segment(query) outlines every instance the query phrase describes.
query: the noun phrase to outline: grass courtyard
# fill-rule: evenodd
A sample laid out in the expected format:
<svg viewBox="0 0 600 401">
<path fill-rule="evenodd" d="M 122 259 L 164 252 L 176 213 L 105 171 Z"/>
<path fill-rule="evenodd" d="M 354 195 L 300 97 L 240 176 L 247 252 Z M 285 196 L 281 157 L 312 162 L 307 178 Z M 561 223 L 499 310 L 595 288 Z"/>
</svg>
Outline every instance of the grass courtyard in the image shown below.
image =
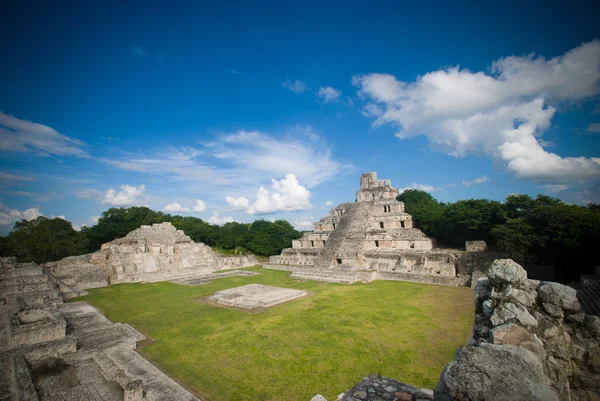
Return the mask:
<svg viewBox="0 0 600 401">
<path fill-rule="evenodd" d="M 386 281 L 348 285 L 298 281 L 288 278 L 289 272 L 271 271 L 256 267 L 249 269 L 261 272 L 257 276 L 221 278 L 205 285 L 187 286 L 166 282 L 146 284 L 121 284 L 89 291 L 91 295 L 77 300 L 86 300 L 104 312 L 109 319 L 130 324 L 154 341 L 141 351 L 149 359 L 205 401 L 306 401 L 319 392 L 331 400 L 373 371 L 418 386 L 431 388 L 436 385 L 442 368 L 453 359 L 455 349 L 466 342 L 471 330 L 473 319 L 473 292 L 469 288 Z M 221 290 L 251 283 L 265 284 L 309 291 L 311 296 L 278 305 L 257 313 L 208 305 L 195 299 Z"/>
</svg>

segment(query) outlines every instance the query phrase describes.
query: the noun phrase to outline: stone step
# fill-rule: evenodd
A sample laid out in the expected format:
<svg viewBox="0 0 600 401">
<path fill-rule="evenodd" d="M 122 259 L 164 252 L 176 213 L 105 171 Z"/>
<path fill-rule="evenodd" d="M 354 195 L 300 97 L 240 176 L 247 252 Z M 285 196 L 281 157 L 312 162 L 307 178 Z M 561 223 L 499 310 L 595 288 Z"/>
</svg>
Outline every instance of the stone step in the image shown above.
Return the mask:
<svg viewBox="0 0 600 401">
<path fill-rule="evenodd" d="M 10 270 L 2 273 L 0 273 L 0 279 L 4 279 L 17 277 L 28 276 L 38 276 L 43 274 L 43 270 L 41 266 L 35 265 L 28 265 L 21 267 L 17 266 L 14 270 Z"/>
<path fill-rule="evenodd" d="M 577 294 L 579 300 L 582 306 L 586 313 L 595 315 L 600 316 L 600 282 L 595 282 L 578 291 Z"/>
<path fill-rule="evenodd" d="M 14 277 L 10 277 L 0 278 L 0 287 L 10 286 L 22 284 L 28 284 L 43 283 L 48 282 L 48 275 L 26 275 L 28 276 Z"/>
</svg>

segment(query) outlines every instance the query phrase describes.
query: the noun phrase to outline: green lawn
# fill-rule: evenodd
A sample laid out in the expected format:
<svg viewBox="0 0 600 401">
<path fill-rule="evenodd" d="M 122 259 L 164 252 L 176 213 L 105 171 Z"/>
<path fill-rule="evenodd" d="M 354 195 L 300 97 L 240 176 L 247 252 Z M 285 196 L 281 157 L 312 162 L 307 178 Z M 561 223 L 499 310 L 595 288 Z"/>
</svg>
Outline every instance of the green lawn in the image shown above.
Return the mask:
<svg viewBox="0 0 600 401">
<path fill-rule="evenodd" d="M 155 342 L 143 349 L 144 355 L 206 401 L 306 401 L 319 392 L 331 400 L 355 384 L 371 371 L 419 386 L 431 388 L 436 385 L 443 366 L 453 359 L 456 348 L 464 344 L 469 336 L 473 320 L 473 292 L 469 288 L 386 281 L 348 285 L 297 281 L 289 278 L 287 272 L 265 270 L 255 267 L 262 274 L 256 276 L 221 278 L 208 285 L 186 286 L 166 282 L 147 284 L 122 284 L 88 291 L 90 295 L 82 298 L 100 309 L 113 321 L 129 323 Z M 251 283 L 258 283 L 312 291 L 311 296 L 272 307 L 258 314 L 212 306 L 193 300 L 216 291 Z"/>
</svg>

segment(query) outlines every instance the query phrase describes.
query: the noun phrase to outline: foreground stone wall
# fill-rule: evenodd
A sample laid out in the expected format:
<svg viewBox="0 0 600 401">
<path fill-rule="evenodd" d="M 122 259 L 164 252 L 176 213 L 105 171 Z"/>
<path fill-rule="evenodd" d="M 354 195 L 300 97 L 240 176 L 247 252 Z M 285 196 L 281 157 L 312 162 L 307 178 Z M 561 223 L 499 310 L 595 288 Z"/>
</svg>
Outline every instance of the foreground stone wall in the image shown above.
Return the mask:
<svg viewBox="0 0 600 401">
<path fill-rule="evenodd" d="M 129 233 L 124 237 L 102 245 L 101 250 L 90 254 L 66 258 L 60 261 L 48 263 L 47 266 L 54 276 L 69 286 L 74 286 L 82 289 L 100 287 L 113 283 L 164 280 L 197 273 L 210 273 L 217 270 L 246 267 L 258 264 L 255 256 L 232 256 L 224 257 L 217 254 L 207 245 L 195 242 L 181 230 L 177 230 L 170 222 L 148 226 L 143 226 Z"/>
<path fill-rule="evenodd" d="M 475 288 L 475 304 L 476 318 L 471 345 L 460 348 L 454 361 L 445 368 L 435 394 L 435 400 L 545 400 L 600 400 L 600 318 L 583 313 L 574 289 L 557 283 L 528 280 L 526 271 L 511 259 L 494 261 L 487 277 L 479 279 Z"/>
</svg>

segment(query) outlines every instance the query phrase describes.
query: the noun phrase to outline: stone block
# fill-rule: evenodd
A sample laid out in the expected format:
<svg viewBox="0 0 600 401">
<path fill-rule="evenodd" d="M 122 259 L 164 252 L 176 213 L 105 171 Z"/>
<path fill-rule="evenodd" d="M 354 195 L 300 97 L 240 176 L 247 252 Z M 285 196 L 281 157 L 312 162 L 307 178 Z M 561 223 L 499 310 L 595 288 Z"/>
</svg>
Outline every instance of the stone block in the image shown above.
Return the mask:
<svg viewBox="0 0 600 401">
<path fill-rule="evenodd" d="M 268 307 L 272 306 L 307 295 L 306 291 L 256 284 L 250 284 L 217 292 L 208 299 L 219 304 L 247 309 L 251 309 L 259 307 Z"/>
<path fill-rule="evenodd" d="M 467 252 L 483 252 L 487 251 L 487 243 L 484 241 L 466 241 L 465 244 L 465 248 Z"/>
</svg>

